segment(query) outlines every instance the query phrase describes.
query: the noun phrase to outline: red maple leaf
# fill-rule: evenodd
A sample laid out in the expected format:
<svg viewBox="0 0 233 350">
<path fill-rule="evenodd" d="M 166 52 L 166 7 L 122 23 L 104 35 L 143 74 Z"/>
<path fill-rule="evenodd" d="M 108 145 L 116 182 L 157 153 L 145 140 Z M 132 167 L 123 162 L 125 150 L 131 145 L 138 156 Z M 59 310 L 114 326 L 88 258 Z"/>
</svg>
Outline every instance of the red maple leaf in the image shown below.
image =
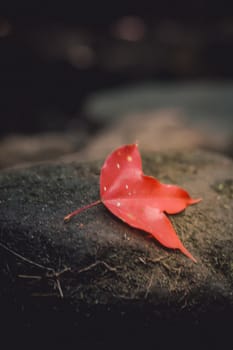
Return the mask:
<svg viewBox="0 0 233 350">
<path fill-rule="evenodd" d="M 182 244 L 166 214 L 173 214 L 181 212 L 189 205 L 199 202 L 202 199 L 192 199 L 185 190 L 175 185 L 163 184 L 153 177 L 144 175 L 142 169 L 141 157 L 136 144 L 122 146 L 115 150 L 107 157 L 101 170 L 100 179 L 100 195 L 101 199 L 82 208 L 76 210 L 68 215 L 64 218 L 65 222 L 69 221 L 73 216 L 84 210 L 102 202 L 113 214 L 131 226 L 150 233 L 154 237 L 163 245 L 168 248 L 178 249 L 195 262 L 197 261 L 186 248 Z"/>
</svg>

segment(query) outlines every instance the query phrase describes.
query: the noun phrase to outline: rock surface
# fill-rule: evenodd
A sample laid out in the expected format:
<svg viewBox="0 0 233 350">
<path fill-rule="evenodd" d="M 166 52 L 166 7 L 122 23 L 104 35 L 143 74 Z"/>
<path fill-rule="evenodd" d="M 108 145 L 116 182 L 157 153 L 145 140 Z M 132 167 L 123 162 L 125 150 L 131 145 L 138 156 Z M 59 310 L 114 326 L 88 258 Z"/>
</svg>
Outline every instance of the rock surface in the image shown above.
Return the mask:
<svg viewBox="0 0 233 350">
<path fill-rule="evenodd" d="M 41 165 L 15 170 L 2 171 L 0 175 L 0 238 L 1 318 L 4 322 L 4 328 L 9 342 L 9 334 L 16 333 L 20 339 L 40 343 L 45 339 L 56 347 L 69 344 L 83 344 L 87 346 L 97 344 L 116 346 L 146 344 L 152 343 L 163 348 L 178 344 L 180 348 L 197 349 L 206 344 L 206 348 L 223 345 L 226 350 L 232 340 L 230 332 L 233 312 L 233 245 L 232 241 L 233 227 L 232 221 L 233 203 L 233 164 L 231 160 L 217 154 L 198 151 L 183 153 L 143 153 L 144 172 L 157 177 L 164 182 L 177 184 L 187 189 L 192 197 L 203 197 L 202 202 L 171 218 L 181 240 L 198 261 L 196 265 L 179 252 L 166 249 L 146 234 L 128 226 L 111 215 L 102 204 L 82 213 L 67 224 L 63 224 L 63 217 L 69 212 L 99 198 L 99 172 L 103 162 Z"/>
<path fill-rule="evenodd" d="M 233 157 L 233 102 L 232 98 L 233 90 L 233 83 L 202 83 L 198 82 L 182 83 L 158 83 L 154 82 L 121 87 L 99 92 L 89 96 L 86 100 L 82 115 L 76 114 L 72 121 L 65 123 L 60 132 L 40 132 L 29 136 L 20 134 L 6 135 L 4 139 L 0 139 L 0 169 L 40 161 L 53 161 L 62 158 L 65 162 L 102 159 L 108 152 L 122 144 L 127 143 L 138 142 L 143 149 L 158 151 L 183 150 L 193 149 L 198 147 L 220 152 Z"/>
<path fill-rule="evenodd" d="M 186 116 L 193 126 L 200 124 L 214 130 L 232 132 L 233 124 L 232 119 L 233 103 L 232 99 L 233 87 L 232 83 L 194 82 L 190 82 L 186 83 L 182 82 L 171 83 L 149 82 L 142 84 L 136 84 L 95 93 L 88 97 L 85 104 L 85 112 L 96 122 L 106 124 L 113 120 L 122 118 L 126 115 L 137 113 L 142 113 L 155 110 L 173 109 L 182 111 L 182 114 Z"/>
<path fill-rule="evenodd" d="M 61 160 L 70 162 L 76 160 L 80 161 L 101 159 L 104 155 L 109 153 L 113 148 L 117 148 L 121 144 L 128 144 L 138 142 L 141 148 L 145 150 L 156 151 L 174 151 L 189 150 L 197 148 L 202 148 L 230 154 L 229 147 L 230 140 L 224 132 L 213 132 L 209 126 L 209 130 L 200 126 L 191 126 L 186 116 L 180 110 L 172 109 L 151 110 L 150 112 L 137 113 L 121 116 L 113 122 L 110 126 L 105 128 L 89 140 L 88 144 L 81 150 L 77 152 L 64 155 Z"/>
</svg>

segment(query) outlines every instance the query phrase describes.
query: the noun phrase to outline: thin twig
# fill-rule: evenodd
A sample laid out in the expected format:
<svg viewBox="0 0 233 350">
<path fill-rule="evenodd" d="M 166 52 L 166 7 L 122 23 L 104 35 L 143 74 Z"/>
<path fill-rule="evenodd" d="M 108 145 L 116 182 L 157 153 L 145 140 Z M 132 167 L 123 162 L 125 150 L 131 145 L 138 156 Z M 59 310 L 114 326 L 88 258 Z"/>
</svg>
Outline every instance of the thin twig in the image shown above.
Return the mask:
<svg viewBox="0 0 233 350">
<path fill-rule="evenodd" d="M 148 262 L 157 263 L 163 260 L 170 258 L 170 256 L 168 255 L 164 255 L 166 256 L 161 256 L 157 258 L 154 259 L 150 258 L 146 258 L 146 259 Z"/>
<path fill-rule="evenodd" d="M 172 257 L 168 255 L 164 255 L 166 256 L 161 256 L 157 258 L 153 259 L 151 258 L 147 258 L 147 261 L 154 263 L 156 263 L 160 262 L 161 263 L 161 267 L 162 265 L 169 273 L 171 270 L 171 269 L 169 265 L 165 262 L 163 260 L 169 259 Z"/>
<path fill-rule="evenodd" d="M 56 297 L 57 295 L 57 293 L 32 293 L 31 296 L 34 297 Z"/>
<path fill-rule="evenodd" d="M 77 271 L 78 273 L 82 273 L 88 271 L 101 264 L 105 266 L 109 271 L 116 272 L 117 269 L 116 268 L 111 266 L 105 262 L 101 260 L 97 260 L 97 261 Z"/>
<path fill-rule="evenodd" d="M 154 276 L 154 273 L 152 272 L 148 285 L 146 289 L 145 295 L 144 296 L 146 300 L 150 291 L 150 287 L 151 288 Z"/>
<path fill-rule="evenodd" d="M 4 243 L 0 242 L 0 246 L 7 251 L 18 258 L 27 263 L 47 271 L 45 278 L 49 278 L 54 280 L 56 288 L 58 291 L 61 298 L 64 298 L 64 294 L 61 286 L 60 279 L 59 281 L 60 276 L 69 271 L 74 272 L 70 267 L 65 267 L 65 268 L 61 270 L 56 272 L 53 268 L 48 267 L 33 261 L 32 260 L 27 258 L 16 252 L 12 249 L 6 246 Z M 89 271 L 90 270 L 99 265 L 103 265 L 104 267 L 110 271 L 115 272 L 118 270 L 116 268 L 111 266 L 107 263 L 106 262 L 101 260 L 97 260 L 97 261 L 77 271 L 78 274 Z M 40 276 L 32 275 L 26 275 L 20 274 L 22 275 L 18 275 L 18 277 L 26 279 L 35 279 L 40 280 L 44 277 Z"/>
<path fill-rule="evenodd" d="M 64 297 L 64 296 L 61 286 L 59 279 L 57 277 L 56 282 L 56 286 L 59 292 L 61 299 L 65 298 Z"/>
<path fill-rule="evenodd" d="M 55 275 L 57 278 L 64 274 L 64 273 L 72 271 L 70 267 L 66 267 L 61 270 L 55 273 Z"/>
<path fill-rule="evenodd" d="M 55 270 L 54 270 L 47 272 L 46 277 L 49 278 L 58 278 L 66 272 L 70 271 L 68 272 L 72 271 L 70 267 L 66 267 L 61 270 L 56 272 Z"/>
<path fill-rule="evenodd" d="M 27 275 L 19 274 L 18 277 L 24 279 L 32 279 L 41 280 L 42 278 L 42 276 L 32 275 Z"/>
<path fill-rule="evenodd" d="M 27 258 L 16 252 L 1 242 L 0 241 L 0 246 L 7 251 L 18 258 L 25 262 L 47 271 L 46 278 L 51 278 L 55 280 L 55 285 L 58 291 L 61 298 L 64 298 L 64 294 L 62 290 L 61 284 L 59 280 L 59 277 L 64 273 L 69 270 L 71 269 L 69 268 L 65 268 L 60 271 L 56 272 L 53 268 L 48 267 L 35 262 L 30 259 Z M 29 275 L 20 275 L 17 277 L 31 279 L 35 279 L 39 280 L 43 278 L 41 276 Z"/>
<path fill-rule="evenodd" d="M 31 260 L 32 259 L 29 259 L 16 252 L 1 242 L 0 241 L 0 246 L 4 249 L 20 259 L 24 261 L 41 269 L 43 269 L 49 271 L 54 271 L 54 269 L 49 267 L 47 267 Z"/>
<path fill-rule="evenodd" d="M 136 296 L 137 295 L 133 295 L 127 296 L 129 295 L 115 294 L 113 292 L 112 296 L 118 299 L 120 299 L 118 298 L 125 300 L 140 300 L 140 297 Z"/>
<path fill-rule="evenodd" d="M 146 262 L 144 258 L 140 257 L 138 257 L 138 260 L 144 264 L 145 266 L 146 264 Z"/>
</svg>

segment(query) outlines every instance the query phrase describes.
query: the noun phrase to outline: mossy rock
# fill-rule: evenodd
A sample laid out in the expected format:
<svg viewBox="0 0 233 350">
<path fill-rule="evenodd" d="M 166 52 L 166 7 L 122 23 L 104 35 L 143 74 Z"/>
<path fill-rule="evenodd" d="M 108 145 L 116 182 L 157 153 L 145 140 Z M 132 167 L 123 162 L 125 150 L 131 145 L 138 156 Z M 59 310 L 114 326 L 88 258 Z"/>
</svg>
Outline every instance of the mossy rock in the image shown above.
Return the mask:
<svg viewBox="0 0 233 350">
<path fill-rule="evenodd" d="M 93 346 L 97 341 L 104 345 L 110 341 L 119 347 L 121 343 L 133 345 L 151 342 L 163 349 L 175 343 L 195 349 L 205 342 L 228 345 L 231 340 L 230 332 L 233 309 L 233 245 L 232 240 L 233 226 L 232 221 L 233 205 L 232 184 L 233 164 L 231 160 L 217 154 L 200 151 L 184 153 L 146 153 L 142 155 L 144 173 L 158 177 L 163 182 L 174 183 L 188 190 L 192 197 L 203 197 L 203 202 L 188 208 L 179 215 L 169 216 L 183 243 L 199 262 L 194 263 L 178 251 L 166 249 L 144 232 L 132 228 L 115 217 L 101 204 L 82 213 L 67 224 L 63 223 L 63 217 L 69 212 L 99 198 L 99 175 L 102 162 L 75 164 L 42 164 L 25 168 L 2 171 L 0 175 L 0 243 L 1 311 L 6 335 L 16 332 L 22 341 L 33 339 L 40 334 L 39 340 L 50 339 L 51 344 L 81 344 Z"/>
</svg>

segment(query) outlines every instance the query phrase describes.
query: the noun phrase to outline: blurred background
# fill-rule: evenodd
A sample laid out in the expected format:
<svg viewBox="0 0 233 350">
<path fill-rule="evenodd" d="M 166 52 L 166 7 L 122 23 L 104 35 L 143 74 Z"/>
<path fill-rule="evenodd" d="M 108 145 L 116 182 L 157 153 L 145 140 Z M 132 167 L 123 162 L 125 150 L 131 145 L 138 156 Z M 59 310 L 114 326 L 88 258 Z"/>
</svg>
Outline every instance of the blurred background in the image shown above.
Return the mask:
<svg viewBox="0 0 233 350">
<path fill-rule="evenodd" d="M 233 157 L 233 6 L 230 2 L 196 1 L 131 1 L 127 0 L 109 1 L 70 1 L 8 0 L 0 4 L 0 169 L 26 163 L 48 160 L 88 160 L 102 158 L 112 149 L 128 142 L 139 142 L 140 148 L 154 150 L 179 150 L 199 147 L 220 152 Z"/>
</svg>

